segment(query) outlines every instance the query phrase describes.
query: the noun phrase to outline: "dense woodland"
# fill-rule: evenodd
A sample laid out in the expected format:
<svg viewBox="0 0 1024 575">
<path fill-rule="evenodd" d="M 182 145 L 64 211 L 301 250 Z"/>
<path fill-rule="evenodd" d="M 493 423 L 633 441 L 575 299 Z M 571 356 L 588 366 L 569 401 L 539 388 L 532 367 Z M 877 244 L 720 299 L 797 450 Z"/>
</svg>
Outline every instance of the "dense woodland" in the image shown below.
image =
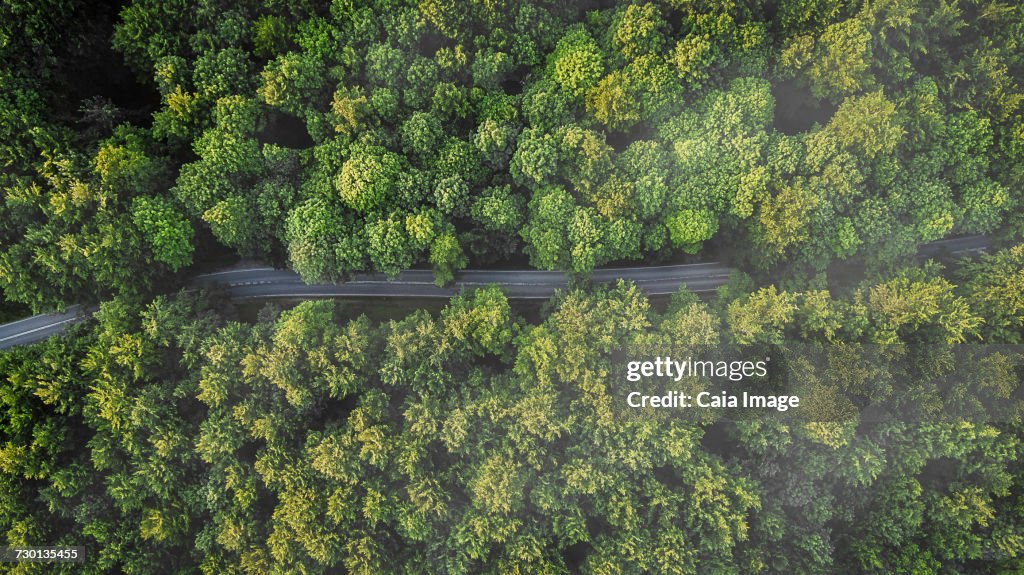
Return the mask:
<svg viewBox="0 0 1024 575">
<path fill-rule="evenodd" d="M 432 266 L 441 284 L 465 266 L 514 265 L 571 271 L 580 276 L 607 262 L 721 257 L 767 278 L 787 275 L 821 288 L 832 263 L 845 260 L 870 274 L 890 269 L 923 243 L 960 232 L 1020 236 L 1024 174 L 1024 91 L 1022 87 L 1024 16 L 1016 3 L 984 0 L 850 2 L 845 0 L 633 2 L 475 1 L 368 2 L 135 0 L 119 7 L 73 0 L 3 2 L 0 17 L 0 189 L 0 284 L 7 302 L 37 309 L 117 295 L 147 294 L 196 264 L 227 262 L 233 254 L 288 265 L 309 281 L 337 281 L 356 271 Z"/>
<path fill-rule="evenodd" d="M 1015 248 L 947 273 L 934 266 L 902 270 L 883 283 L 862 285 L 845 299 L 814 290 L 757 289 L 739 276 L 707 303 L 684 291 L 656 307 L 629 284 L 557 295 L 539 320 L 525 321 L 496 287 L 463 294 L 435 315 L 424 311 L 377 323 L 331 301 L 304 302 L 284 312 L 267 306 L 253 322 L 231 319 L 231 309 L 194 294 L 158 298 L 143 306 L 121 298 L 104 303 L 92 324 L 78 326 L 76 335 L 0 355 L 4 383 L 0 397 L 0 532 L 9 543 L 84 544 L 90 559 L 82 566 L 19 565 L 12 573 L 244 574 L 537 573 L 639 574 L 1018 573 L 1024 568 L 1024 397 L 1020 393 L 1022 349 L 1018 344 L 962 363 L 952 362 L 952 343 L 1019 344 L 1024 334 L 1024 248 Z M 792 345 L 821 345 L 830 360 L 795 384 L 812 406 L 795 420 L 756 419 L 727 421 L 707 409 L 697 421 L 675 412 L 635 418 L 621 414 L 628 385 L 618 357 L 679 356 L 706 345 Z M 904 362 L 856 361 L 860 345 L 899 343 Z M 898 416 L 867 421 L 856 414 L 866 400 Z M 715 389 L 711 380 L 688 383 Z"/>
<path fill-rule="evenodd" d="M 49 341 L 0 353 L 0 545 L 84 545 L 83 565 L 5 564 L 5 572 L 155 575 L 388 574 L 1024 574 L 1024 172 L 1024 7 L 1000 0 L 729 0 L 597 1 L 123 0 L 0 0 L 0 321 L 73 303 L 99 303 L 94 318 Z M 508 300 L 497 286 L 461 294 L 440 310 L 364 315 L 369 303 L 313 301 L 255 312 L 212 293 L 176 292 L 193 274 L 242 258 L 291 267 L 309 282 L 343 281 L 356 272 L 431 267 L 441 285 L 466 266 L 527 267 L 570 271 L 574 285 L 535 312 Z M 723 413 L 624 413 L 624 360 L 736 347 L 751 354 L 809 347 L 822 359 L 760 384 L 804 394 L 804 407 L 786 417 L 735 418 Z M 742 270 L 712 297 L 645 298 L 634 285 L 588 286 L 588 272 L 607 263 L 715 260 Z M 1006 248 L 970 261 L 916 261 L 920 244 L 957 234 L 985 234 Z M 687 389 L 715 389 L 719 382 L 693 379 Z"/>
</svg>

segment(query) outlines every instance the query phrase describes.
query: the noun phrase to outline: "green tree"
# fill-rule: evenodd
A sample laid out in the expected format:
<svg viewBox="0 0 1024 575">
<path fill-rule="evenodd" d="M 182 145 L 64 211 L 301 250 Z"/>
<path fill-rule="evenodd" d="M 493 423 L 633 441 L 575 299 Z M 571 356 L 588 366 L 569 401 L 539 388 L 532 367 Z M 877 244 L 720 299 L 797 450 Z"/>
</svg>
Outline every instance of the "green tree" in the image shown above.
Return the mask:
<svg viewBox="0 0 1024 575">
<path fill-rule="evenodd" d="M 900 142 L 905 132 L 899 123 L 895 104 L 887 99 L 881 90 L 861 96 L 848 98 L 842 103 L 829 123 L 827 129 L 832 132 L 838 141 L 847 148 L 869 159 L 882 155 L 890 155 Z"/>
<path fill-rule="evenodd" d="M 578 98 L 584 96 L 588 90 L 595 86 L 604 72 L 603 53 L 595 40 L 581 27 L 573 27 L 565 33 L 559 41 L 550 57 L 550 64 L 552 76 L 564 90 Z"/>
<path fill-rule="evenodd" d="M 620 71 L 615 71 L 602 78 L 593 89 L 587 93 L 587 105 L 597 119 L 611 130 L 626 130 L 640 120 L 640 113 L 636 107 L 637 94 L 630 77 Z"/>
<path fill-rule="evenodd" d="M 520 199 L 512 193 L 510 186 L 488 188 L 474 200 L 470 209 L 471 216 L 486 230 L 511 234 L 520 229 L 523 221 L 523 207 Z"/>
<path fill-rule="evenodd" d="M 702 242 L 713 237 L 718 229 L 718 222 L 712 213 L 705 210 L 683 210 L 665 220 L 667 225 L 673 244 L 687 253 L 696 253 L 699 249 Z"/>
<path fill-rule="evenodd" d="M 534 194 L 529 203 L 527 221 L 520 234 L 526 242 L 526 250 L 530 257 L 531 264 L 540 269 L 567 269 L 569 262 L 569 251 L 570 247 L 565 230 L 566 223 L 571 221 L 576 208 L 572 197 L 562 189 L 554 187 L 547 187 Z"/>
<path fill-rule="evenodd" d="M 174 271 L 191 264 L 194 247 L 192 243 L 193 231 L 191 224 L 177 207 L 163 198 L 137 197 L 132 205 L 133 221 L 141 230 L 154 254 L 154 260 L 167 264 Z"/>
<path fill-rule="evenodd" d="M 979 261 L 966 261 L 957 274 L 960 279 L 961 294 L 984 319 L 981 329 L 988 339 L 1013 343 L 1018 343 L 1020 339 L 1020 329 L 1024 324 L 1024 302 L 1021 287 L 1024 280 L 1024 247 L 1019 245 L 993 253 L 982 255 Z"/>
<path fill-rule="evenodd" d="M 268 63 L 260 74 L 262 83 L 256 92 L 265 104 L 303 117 L 308 109 L 320 106 L 322 99 L 329 95 L 324 93 L 327 87 L 321 62 L 302 54 L 292 52 L 281 55 Z"/>
<path fill-rule="evenodd" d="M 817 41 L 809 36 L 797 37 L 787 46 L 782 55 L 782 64 L 792 69 L 805 70 L 813 94 L 817 97 L 837 100 L 844 96 L 871 88 L 874 81 L 870 70 L 872 54 L 871 32 L 860 18 L 854 17 L 827 26 Z"/>
<path fill-rule="evenodd" d="M 397 192 L 398 180 L 402 165 L 397 155 L 380 147 L 369 147 L 357 151 L 344 163 L 338 175 L 336 185 L 341 199 L 349 206 L 361 212 L 365 212 L 393 203 Z"/>
<path fill-rule="evenodd" d="M 375 269 L 386 273 L 390 277 L 395 277 L 402 270 L 411 266 L 415 256 L 413 248 L 416 239 L 411 237 L 405 221 L 393 214 L 387 217 L 383 217 L 367 225 L 365 230 L 367 239 L 368 255 Z"/>
<path fill-rule="evenodd" d="M 427 158 L 437 151 L 443 135 L 443 131 L 440 120 L 432 114 L 425 112 L 416 112 L 403 123 L 400 129 L 403 147 L 407 152 L 421 158 Z"/>
<path fill-rule="evenodd" d="M 440 287 L 453 281 L 455 271 L 464 268 L 469 262 L 455 234 L 450 231 L 439 233 L 434 239 L 430 249 L 429 259 L 434 271 L 435 281 Z"/>
<path fill-rule="evenodd" d="M 666 43 L 665 32 L 668 26 L 661 14 L 658 6 L 652 3 L 630 4 L 616 14 L 614 21 L 609 29 L 613 32 L 612 42 L 622 53 L 625 58 L 633 59 L 645 54 L 653 54 L 661 52 Z"/>
</svg>

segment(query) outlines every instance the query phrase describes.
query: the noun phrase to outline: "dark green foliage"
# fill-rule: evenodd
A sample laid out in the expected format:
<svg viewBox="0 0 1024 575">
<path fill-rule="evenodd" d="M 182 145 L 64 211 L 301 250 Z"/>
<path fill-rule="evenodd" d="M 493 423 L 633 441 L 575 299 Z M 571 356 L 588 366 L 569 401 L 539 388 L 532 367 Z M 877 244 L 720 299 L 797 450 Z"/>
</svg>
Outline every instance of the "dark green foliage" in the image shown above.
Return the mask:
<svg viewBox="0 0 1024 575">
<path fill-rule="evenodd" d="M 2 126 L 5 201 L 0 276 L 8 300 L 36 305 L 149 290 L 153 275 L 136 272 L 117 278 L 110 262 L 77 266 L 81 280 L 68 279 L 43 244 L 94 232 L 98 245 L 125 244 L 115 264 L 138 270 L 146 256 L 157 260 L 154 275 L 182 266 L 188 259 L 152 251 L 155 229 L 137 229 L 133 196 L 162 197 L 171 189 L 192 231 L 179 222 L 175 237 L 212 238 L 241 254 L 289 262 L 308 281 L 343 278 L 352 271 L 388 270 L 432 261 L 445 282 L 457 267 L 498 261 L 524 253 L 534 266 L 586 273 L 608 262 L 703 254 L 709 246 L 758 273 L 823 274 L 839 259 L 878 274 L 914 252 L 919 244 L 959 233 L 1019 235 L 1024 156 L 1020 135 L 1024 92 L 1019 84 L 1021 8 L 1009 3 L 980 6 L 965 0 L 920 6 L 903 2 L 859 3 L 825 0 L 763 3 L 621 2 L 597 4 L 419 2 L 409 5 L 387 3 L 159 2 L 128 2 L 109 28 L 90 27 L 74 18 L 114 18 L 75 3 L 4 4 Z M 140 126 L 149 110 L 123 112 L 102 98 L 80 96 L 82 123 L 65 113 L 64 92 L 82 88 L 62 80 L 104 29 L 140 81 L 159 93 L 151 127 L 128 129 L 144 142 L 117 157 L 133 173 L 106 177 L 118 198 L 95 207 L 76 203 L 70 224 L 60 198 L 62 186 L 95 186 L 78 171 L 90 161 L 112 163 L 103 140 L 121 120 Z M 404 239 L 407 219 L 427 213 L 434 229 L 411 242 Z M 299 219 L 348 221 L 343 229 L 320 226 L 287 232 Z M 66 27 L 78 42 L 76 50 L 53 48 Z M 563 190 L 562 213 L 551 213 L 552 189 Z M 443 228 L 448 234 L 435 251 L 429 247 Z"/>
<path fill-rule="evenodd" d="M 124 117 L 139 117 L 138 109 L 122 109 L 110 99 L 117 98 L 121 105 L 134 105 L 132 87 L 123 85 L 122 68 L 108 48 L 114 15 L 105 6 L 79 2 L 0 2 L 0 139 L 0 189 L 4 190 L 0 218 L 0 281 L 6 299 L 39 310 L 113 294 L 146 291 L 155 278 L 170 270 L 166 264 L 150 262 L 154 252 L 146 245 L 130 211 L 136 197 L 165 195 L 174 175 L 166 149 L 146 130 L 116 123 Z M 191 246 L 183 245 L 180 250 L 191 251 Z"/>
<path fill-rule="evenodd" d="M 193 295 L 158 299 L 144 307 L 119 299 L 103 304 L 94 321 L 71 335 L 0 355 L 0 532 L 7 544 L 43 541 L 87 546 L 89 559 L 81 572 L 350 573 L 708 573 L 887 573 L 926 569 L 936 573 L 969 563 L 980 573 L 1020 570 L 1021 399 L 1018 351 L 947 347 L 948 342 L 1017 341 L 1022 314 L 1003 289 L 1024 271 L 1018 247 L 981 261 L 992 280 L 956 287 L 930 267 L 909 270 L 840 300 L 823 291 L 784 291 L 734 283 L 712 307 L 682 289 L 661 313 L 632 285 L 562 293 L 548 304 L 544 320 L 528 325 L 496 286 L 458 296 L 435 317 L 423 310 L 377 325 L 329 301 L 305 302 L 283 312 L 267 306 L 253 324 L 226 320 Z M 623 409 L 625 394 L 637 388 L 624 380 L 622 357 L 680 356 L 730 343 L 775 345 L 773 355 L 817 348 L 824 361 L 791 366 L 789 385 L 804 395 L 794 420 L 729 420 L 718 412 L 637 414 Z M 710 380 L 685 379 L 677 386 L 716 389 Z M 914 344 L 869 353 L 875 343 Z M 876 408 L 861 420 L 854 403 Z"/>
<path fill-rule="evenodd" d="M 132 209 L 134 223 L 141 230 L 152 250 L 154 259 L 167 265 L 174 271 L 191 263 L 193 247 L 191 243 L 193 231 L 189 223 L 174 206 L 162 198 L 139 197 L 134 203 Z"/>
<path fill-rule="evenodd" d="M 954 345 L 1021 342 L 1024 325 L 1024 251 L 1018 246 L 951 268 L 899 269 L 921 244 L 962 232 L 1016 238 L 1024 229 L 1023 9 L 1012 2 L 686 1 L 563 2 L 134 0 L 118 3 L 0 1 L 0 285 L 7 303 L 40 309 L 105 300 L 93 321 L 62 338 L 0 354 L 0 543 L 87 546 L 84 566 L 16 565 L 11 572 L 267 574 L 492 573 L 1016 573 L 1024 571 L 1020 355 L 1012 350 L 957 358 Z M 192 295 L 150 298 L 210 250 L 213 241 L 242 256 L 286 262 L 307 281 L 341 281 L 356 273 L 432 265 L 438 285 L 450 283 L 464 267 L 526 258 L 533 267 L 571 271 L 575 281 L 608 262 L 712 253 L 779 283 L 764 286 L 739 273 L 709 305 L 682 291 L 661 312 L 633 286 L 561 293 L 529 324 L 495 286 L 461 295 L 436 316 L 422 310 L 378 325 L 331 302 L 308 302 L 243 323 Z M 687 355 L 706 345 L 790 346 L 800 343 L 828 350 L 823 365 L 797 365 L 808 416 L 787 422 L 624 416 L 620 356 Z M 856 410 L 869 403 L 908 422 L 860 419 Z M 876 362 L 863 362 L 862 351 L 879 344 L 889 351 Z M 111 44 L 136 80 L 120 78 Z"/>
</svg>

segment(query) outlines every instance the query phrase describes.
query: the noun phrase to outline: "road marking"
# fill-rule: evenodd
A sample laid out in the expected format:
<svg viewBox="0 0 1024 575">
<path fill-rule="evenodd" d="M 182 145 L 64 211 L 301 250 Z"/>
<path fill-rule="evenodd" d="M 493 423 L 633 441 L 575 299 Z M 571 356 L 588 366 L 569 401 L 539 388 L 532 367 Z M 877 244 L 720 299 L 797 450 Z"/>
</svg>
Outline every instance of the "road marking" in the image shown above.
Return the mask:
<svg viewBox="0 0 1024 575">
<path fill-rule="evenodd" d="M 194 281 L 202 278 L 241 273 L 264 271 L 273 271 L 277 268 L 267 267 L 261 267 L 259 268 L 246 268 L 214 272 L 195 276 Z M 287 270 L 279 270 L 282 271 L 289 271 Z"/>
<path fill-rule="evenodd" d="M 0 338 L 0 342 L 2 342 L 23 337 L 42 330 L 54 327 L 67 323 L 84 319 L 83 317 L 77 316 L 40 327 L 3 338 Z"/>
<path fill-rule="evenodd" d="M 22 319 L 9 322 L 0 325 L 0 327 L 6 328 L 14 326 L 27 321 L 36 320 L 41 317 L 50 314 L 37 314 Z M 75 304 L 67 308 L 64 313 L 77 313 L 81 309 L 81 305 Z"/>
</svg>

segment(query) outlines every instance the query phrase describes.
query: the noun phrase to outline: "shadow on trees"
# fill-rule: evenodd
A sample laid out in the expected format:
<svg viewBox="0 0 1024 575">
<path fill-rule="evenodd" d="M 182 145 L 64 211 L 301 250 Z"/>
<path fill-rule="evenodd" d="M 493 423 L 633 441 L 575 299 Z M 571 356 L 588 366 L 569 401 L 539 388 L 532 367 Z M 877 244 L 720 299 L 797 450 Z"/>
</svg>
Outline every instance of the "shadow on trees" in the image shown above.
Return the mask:
<svg viewBox="0 0 1024 575">
<path fill-rule="evenodd" d="M 737 443 L 734 437 L 735 424 L 728 421 L 718 421 L 710 425 L 704 427 L 704 433 L 701 439 L 701 445 L 704 450 L 710 453 L 715 454 L 723 458 L 728 458 L 734 454 L 735 448 Z"/>
<path fill-rule="evenodd" d="M 810 130 L 815 124 L 826 125 L 838 108 L 828 101 L 821 101 L 814 97 L 807 86 L 794 79 L 790 79 L 775 83 L 771 89 L 776 102 L 775 108 L 774 127 L 781 132 L 787 135 L 795 135 Z"/>
<path fill-rule="evenodd" d="M 268 113 L 265 127 L 258 135 L 258 141 L 262 144 L 272 144 L 286 148 L 295 149 L 307 149 L 313 147 L 314 142 L 308 131 L 304 122 L 298 117 L 276 110 L 272 110 Z"/>
</svg>

